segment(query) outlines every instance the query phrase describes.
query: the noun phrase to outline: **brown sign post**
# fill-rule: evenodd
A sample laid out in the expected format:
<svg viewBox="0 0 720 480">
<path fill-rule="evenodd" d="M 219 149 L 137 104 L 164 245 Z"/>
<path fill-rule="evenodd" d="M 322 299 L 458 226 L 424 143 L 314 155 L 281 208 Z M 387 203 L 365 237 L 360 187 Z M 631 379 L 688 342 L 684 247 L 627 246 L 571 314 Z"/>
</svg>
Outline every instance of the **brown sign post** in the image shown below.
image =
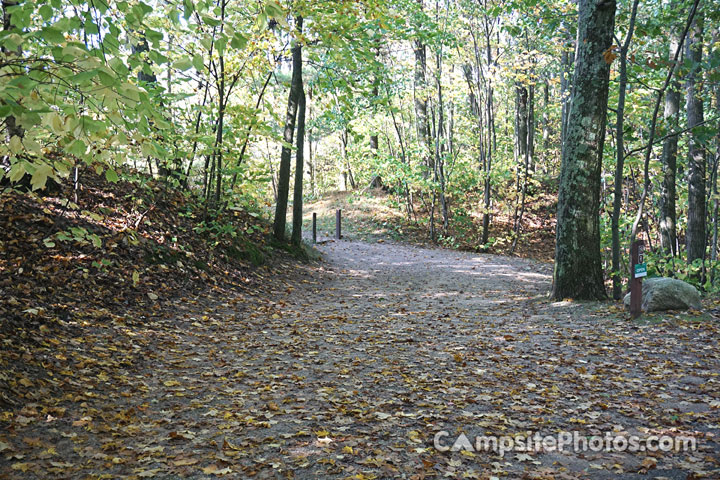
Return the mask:
<svg viewBox="0 0 720 480">
<path fill-rule="evenodd" d="M 312 218 L 312 240 L 313 244 L 317 244 L 317 213 L 313 211 Z"/>
<path fill-rule="evenodd" d="M 337 209 L 336 212 L 336 228 L 335 237 L 338 241 L 342 238 L 341 231 L 341 209 Z"/>
<path fill-rule="evenodd" d="M 631 251 L 630 300 L 630 311 L 633 319 L 637 318 L 641 315 L 642 293 L 642 277 L 646 276 L 647 272 L 644 256 L 644 244 L 643 240 L 636 240 L 631 246 Z"/>
</svg>

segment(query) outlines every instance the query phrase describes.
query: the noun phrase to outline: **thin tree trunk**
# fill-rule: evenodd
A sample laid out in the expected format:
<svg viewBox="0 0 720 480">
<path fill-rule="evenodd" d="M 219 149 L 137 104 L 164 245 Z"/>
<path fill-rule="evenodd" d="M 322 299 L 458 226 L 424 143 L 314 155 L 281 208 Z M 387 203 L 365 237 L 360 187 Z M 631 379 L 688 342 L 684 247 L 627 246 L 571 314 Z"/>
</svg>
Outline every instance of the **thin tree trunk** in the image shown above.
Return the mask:
<svg viewBox="0 0 720 480">
<path fill-rule="evenodd" d="M 622 277 L 620 271 L 620 250 L 619 219 L 621 211 L 625 152 L 624 151 L 624 115 L 627 81 L 627 55 L 634 31 L 637 10 L 639 1 L 634 0 L 631 9 L 631 15 L 627 34 L 620 50 L 619 59 L 620 63 L 618 80 L 619 86 L 616 125 L 616 164 L 614 184 L 613 209 L 611 217 L 613 299 L 620 299 L 622 292 Z"/>
<path fill-rule="evenodd" d="M 297 143 L 294 190 L 293 205 L 293 219 L 292 226 L 291 243 L 296 246 L 300 246 L 302 239 L 303 192 L 304 153 L 305 124 L 306 106 L 306 100 L 304 90 L 301 82 L 301 90 L 299 98 L 297 126 Z"/>
<path fill-rule="evenodd" d="M 281 241 L 285 240 L 285 233 L 291 163 L 292 146 L 299 99 L 302 87 L 302 46 L 299 39 L 295 39 L 292 51 L 292 74 L 284 132 L 284 143 L 282 147 L 280 167 L 278 182 L 278 197 L 276 205 L 273 229 L 273 235 L 276 240 Z M 299 36 L 302 32 L 303 16 L 296 16 L 296 29 Z"/>
<path fill-rule="evenodd" d="M 237 168 L 239 168 L 242 164 L 252 131 L 255 122 L 250 122 L 247 126 L 242 146 L 237 161 Z M 269 82 L 273 75 L 272 69 L 268 74 L 259 94 L 254 108 L 257 110 L 259 107 Z M 233 190 L 235 186 L 238 175 L 237 170 L 233 175 L 230 189 Z"/>
<path fill-rule="evenodd" d="M 534 85 L 531 84 L 527 90 L 525 125 L 524 129 L 526 137 L 524 144 L 523 167 L 522 178 L 523 176 L 519 203 L 515 210 L 514 236 L 510 251 L 510 255 L 514 254 L 521 231 L 522 219 L 525 211 L 527 191 L 530 173 L 533 164 L 534 148 L 534 132 L 535 128 L 534 119 Z"/>
<path fill-rule="evenodd" d="M 24 138 L 24 130 L 18 123 L 14 115 L 8 115 L 4 120 L 6 131 L 6 142 L 9 142 L 12 137 L 16 136 L 20 138 Z M 9 8 L 18 5 L 18 0 L 2 0 L 3 18 L 3 31 L 9 31 L 15 28 L 12 24 L 12 15 Z M 4 55 L 14 54 L 18 56 L 22 55 L 21 47 L 18 47 L 16 51 L 10 53 L 4 45 L 0 50 Z"/>
<path fill-rule="evenodd" d="M 222 188 L 223 146 L 224 119 L 226 102 L 225 99 L 225 68 L 224 55 L 219 55 L 220 73 L 220 85 L 218 91 L 218 124 L 216 134 L 216 139 L 214 151 L 214 155 L 216 162 L 216 188 L 214 200 L 215 207 L 219 207 Z"/>
<path fill-rule="evenodd" d="M 652 149 L 655 142 L 655 133 L 660 105 L 669 86 L 675 71 L 675 66 L 679 57 L 680 51 L 685 40 L 687 34 L 694 22 L 699 0 L 695 0 L 690 12 L 685 28 L 680 38 L 680 42 L 673 58 L 672 65 L 668 72 L 663 86 L 658 92 L 651 120 L 651 124 L 649 132 L 649 138 L 645 150 L 643 176 L 644 180 L 642 193 L 640 198 L 638 211 L 632 226 L 630 244 L 634 243 L 641 220 L 643 215 L 645 202 L 647 198 L 650 186 L 649 166 L 652 153 Z M 705 201 L 703 192 L 703 197 L 702 201 L 704 206 Z M 702 243 L 705 243 L 704 234 Z"/>
<path fill-rule="evenodd" d="M 436 55 L 436 66 L 437 70 L 436 74 L 438 121 L 437 127 L 435 133 L 435 164 L 436 180 L 439 184 L 440 188 L 439 197 L 442 217 L 443 235 L 447 235 L 449 224 L 449 214 L 446 195 L 445 155 L 446 147 L 444 143 L 446 137 L 444 107 L 442 83 L 442 52 L 440 49 Z"/>
<path fill-rule="evenodd" d="M 515 166 L 517 174 L 516 177 L 516 189 L 519 193 L 521 181 L 520 178 L 522 170 L 520 167 L 520 162 L 525 162 L 527 156 L 528 148 L 528 88 L 524 85 L 517 83 L 515 89 L 515 104 L 516 108 L 515 117 L 515 123 L 516 153 Z"/>
<path fill-rule="evenodd" d="M 544 171 L 548 171 L 545 164 L 549 158 L 548 151 L 550 148 L 550 132 L 549 107 L 549 87 L 548 82 L 546 79 L 543 85 L 543 107 L 542 122 L 543 126 L 542 128 L 543 152 L 543 165 Z"/>
<path fill-rule="evenodd" d="M 718 223 L 720 211 L 720 200 L 718 197 L 718 165 L 720 162 L 720 128 L 717 128 L 715 147 L 715 174 L 712 187 L 713 191 L 713 231 L 711 257 L 713 264 L 713 285 L 715 281 L 715 268 L 717 259 L 718 247 Z M 720 119 L 720 84 L 716 83 L 714 87 L 715 107 L 716 114 Z M 715 56 L 720 55 L 720 47 L 718 47 L 720 40 L 720 27 L 713 32 L 713 43 L 716 47 L 714 52 Z"/>
<path fill-rule="evenodd" d="M 423 159 L 427 168 L 425 175 L 432 171 L 431 143 L 429 128 L 429 122 L 427 110 L 426 77 L 426 46 L 421 40 L 417 39 L 414 42 L 413 48 L 415 59 L 414 84 L 414 103 L 416 119 L 416 126 L 418 141 L 419 145 L 424 148 L 424 152 Z M 423 0 L 417 0 L 420 9 L 423 10 Z"/>
<path fill-rule="evenodd" d="M 372 92 L 373 98 L 373 114 L 377 114 L 377 107 L 379 100 L 379 79 L 376 73 L 373 79 L 373 88 Z M 378 154 L 379 142 L 379 137 L 377 132 L 373 132 L 375 133 L 370 136 L 370 146 L 371 152 L 374 158 L 377 158 Z M 380 48 L 376 46 L 375 53 L 376 59 L 380 53 Z"/>
</svg>

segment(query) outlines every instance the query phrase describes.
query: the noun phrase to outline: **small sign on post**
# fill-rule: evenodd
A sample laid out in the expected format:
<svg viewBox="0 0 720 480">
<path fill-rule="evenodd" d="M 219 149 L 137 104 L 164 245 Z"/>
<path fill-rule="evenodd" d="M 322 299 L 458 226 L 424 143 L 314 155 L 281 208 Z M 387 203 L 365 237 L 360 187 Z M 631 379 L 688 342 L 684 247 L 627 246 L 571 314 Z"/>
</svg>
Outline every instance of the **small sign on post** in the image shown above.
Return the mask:
<svg viewBox="0 0 720 480">
<path fill-rule="evenodd" d="M 647 266 L 644 259 L 644 242 L 641 240 L 636 240 L 631 246 L 631 263 L 630 296 L 630 308 L 632 319 L 638 318 L 641 314 L 642 296 L 642 278 L 647 276 Z"/>
<path fill-rule="evenodd" d="M 313 212 L 312 217 L 312 238 L 313 244 L 317 244 L 317 216 L 316 212 Z"/>
<path fill-rule="evenodd" d="M 336 228 L 335 237 L 338 241 L 342 238 L 341 231 L 341 209 L 337 209 L 336 212 Z"/>
</svg>

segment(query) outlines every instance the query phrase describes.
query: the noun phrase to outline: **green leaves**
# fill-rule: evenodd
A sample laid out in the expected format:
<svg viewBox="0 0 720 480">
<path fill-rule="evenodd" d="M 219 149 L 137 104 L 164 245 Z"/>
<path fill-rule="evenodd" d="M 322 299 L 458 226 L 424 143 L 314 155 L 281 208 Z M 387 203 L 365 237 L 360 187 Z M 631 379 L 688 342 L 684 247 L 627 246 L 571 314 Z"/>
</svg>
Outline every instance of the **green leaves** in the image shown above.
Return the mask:
<svg viewBox="0 0 720 480">
<path fill-rule="evenodd" d="M 110 168 L 108 168 L 105 172 L 105 177 L 109 182 L 114 183 L 118 183 L 119 179 L 118 175 L 114 169 Z"/>
<path fill-rule="evenodd" d="M 194 67 L 198 72 L 202 72 L 205 68 L 203 57 L 199 54 L 197 54 L 193 56 L 192 60 L 192 64 Z"/>
<path fill-rule="evenodd" d="M 189 20 L 191 16 L 195 11 L 193 0 L 183 0 L 183 14 L 185 21 Z"/>
<path fill-rule="evenodd" d="M 41 29 L 38 33 L 38 37 L 42 39 L 51 45 L 58 45 L 64 42 L 65 38 L 61 30 L 53 26 L 54 27 L 45 27 Z"/>
<path fill-rule="evenodd" d="M 187 70 L 193 67 L 195 58 L 192 59 L 186 56 L 184 56 L 177 60 L 173 63 L 173 67 L 181 71 Z M 201 63 L 202 61 L 201 57 L 200 59 Z"/>
<path fill-rule="evenodd" d="M 47 182 L 48 178 L 54 177 L 54 171 L 52 167 L 46 163 L 42 162 L 35 165 L 35 170 L 32 175 L 31 180 L 31 186 L 33 190 L 36 190 L 44 188 Z"/>
<path fill-rule="evenodd" d="M 76 139 L 65 149 L 70 154 L 74 155 L 78 157 L 83 157 L 87 150 L 87 146 L 81 139 Z"/>
</svg>

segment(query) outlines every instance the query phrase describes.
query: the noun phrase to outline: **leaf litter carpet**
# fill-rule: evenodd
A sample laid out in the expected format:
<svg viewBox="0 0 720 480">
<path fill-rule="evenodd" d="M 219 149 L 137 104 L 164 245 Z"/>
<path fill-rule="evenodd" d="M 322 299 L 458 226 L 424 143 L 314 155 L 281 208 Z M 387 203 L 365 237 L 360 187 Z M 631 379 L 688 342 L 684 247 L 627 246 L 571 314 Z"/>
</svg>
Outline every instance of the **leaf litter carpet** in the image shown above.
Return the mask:
<svg viewBox="0 0 720 480">
<path fill-rule="evenodd" d="M 274 291 L 248 302 L 245 296 L 178 301 L 173 315 L 149 321 L 129 321 L 93 338 L 86 360 L 67 373 L 75 384 L 74 392 L 35 400 L 0 417 L 0 478 L 356 478 L 514 478 L 547 479 L 720 478 L 720 370 L 717 321 L 672 315 L 634 323 L 610 304 L 547 301 L 551 276 L 550 265 L 528 260 L 383 243 L 329 242 L 319 247 L 325 260 L 309 266 L 296 266 L 286 278 L 268 278 Z M 554 436 L 571 431 L 584 438 L 609 434 L 622 437 L 693 436 L 698 444 L 692 451 L 559 450 L 551 445 L 500 452 L 477 448 L 476 436 Z M 450 447 L 462 433 L 469 441 L 448 452 L 434 446 Z M 70 355 L 79 345 L 57 345 L 57 355 Z"/>
</svg>

